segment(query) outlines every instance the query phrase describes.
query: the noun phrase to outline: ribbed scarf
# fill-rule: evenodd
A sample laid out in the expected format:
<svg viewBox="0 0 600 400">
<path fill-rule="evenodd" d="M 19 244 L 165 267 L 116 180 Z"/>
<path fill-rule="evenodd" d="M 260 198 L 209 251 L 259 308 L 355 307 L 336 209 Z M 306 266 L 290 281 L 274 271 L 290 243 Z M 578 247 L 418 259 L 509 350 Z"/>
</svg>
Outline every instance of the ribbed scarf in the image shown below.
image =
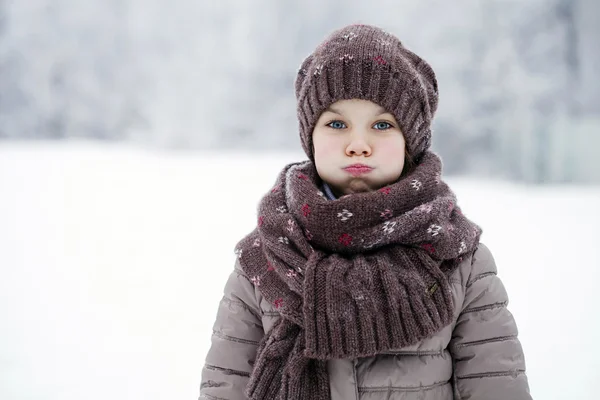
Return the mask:
<svg viewBox="0 0 600 400">
<path fill-rule="evenodd" d="M 258 227 L 235 246 L 242 268 L 262 294 L 279 312 L 281 317 L 261 341 L 246 393 L 250 399 L 312 400 L 331 399 L 326 360 L 372 356 L 385 351 L 406 347 L 433 335 L 452 322 L 454 309 L 449 278 L 463 258 L 474 251 L 479 241 L 481 229 L 461 214 L 453 193 L 441 177 L 442 162 L 433 152 L 427 152 L 413 172 L 394 183 L 375 191 L 348 195 L 332 201 L 325 198 L 315 166 L 309 161 L 287 165 L 280 173 L 273 189 L 262 198 L 258 210 Z"/>
</svg>

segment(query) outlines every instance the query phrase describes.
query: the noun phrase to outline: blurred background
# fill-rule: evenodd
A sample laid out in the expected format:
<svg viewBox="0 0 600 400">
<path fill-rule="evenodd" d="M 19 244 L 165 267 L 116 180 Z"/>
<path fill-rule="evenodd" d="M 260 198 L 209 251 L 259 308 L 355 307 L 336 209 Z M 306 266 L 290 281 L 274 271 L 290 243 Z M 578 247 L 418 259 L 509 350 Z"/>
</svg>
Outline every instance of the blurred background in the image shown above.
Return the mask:
<svg viewBox="0 0 600 400">
<path fill-rule="evenodd" d="M 533 398 L 593 400 L 600 373 L 600 324 L 595 283 L 600 277 L 600 156 L 600 23 L 599 0 L 369 0 L 252 0 L 187 1 L 177 0 L 0 0 L 0 399 L 197 399 L 200 375 L 223 285 L 234 263 L 234 244 L 254 227 L 256 205 L 285 163 L 304 159 L 298 136 L 293 84 L 300 62 L 333 30 L 350 23 L 375 24 L 392 33 L 432 65 L 439 79 L 440 104 L 434 126 L 433 148 L 444 159 L 444 172 L 466 214 L 484 228 L 482 240 L 491 248 L 508 291 L 524 347 Z"/>
<path fill-rule="evenodd" d="M 594 151 L 600 146 L 600 82 L 596 75 L 600 68 L 599 27 L 600 4 L 595 0 L 462 0 L 457 2 L 380 0 L 369 3 L 361 1 L 222 0 L 218 1 L 150 0 L 22 0 L 0 0 L 0 139 L 88 139 L 162 149 L 217 149 L 290 150 L 298 147 L 293 89 L 293 80 L 302 59 L 333 29 L 352 22 L 374 23 L 399 36 L 404 43 L 431 63 L 439 77 L 441 104 L 436 122 L 434 147 L 444 156 L 447 173 L 493 176 L 530 182 L 600 182 L 600 162 Z"/>
</svg>

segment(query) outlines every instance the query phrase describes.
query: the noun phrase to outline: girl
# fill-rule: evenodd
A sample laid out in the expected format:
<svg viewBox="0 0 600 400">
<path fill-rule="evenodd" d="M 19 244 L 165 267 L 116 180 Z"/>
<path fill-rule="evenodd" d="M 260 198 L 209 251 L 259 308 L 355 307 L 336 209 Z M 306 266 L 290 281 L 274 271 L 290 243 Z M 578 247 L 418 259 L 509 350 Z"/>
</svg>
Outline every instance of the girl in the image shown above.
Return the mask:
<svg viewBox="0 0 600 400">
<path fill-rule="evenodd" d="M 302 63 L 295 85 L 301 142 L 309 161 L 287 165 L 259 204 L 257 228 L 236 245 L 237 261 L 218 311 L 211 345 L 202 374 L 200 399 L 356 400 L 445 399 L 530 399 L 523 352 L 514 319 L 506 307 L 509 301 L 490 252 L 479 240 L 482 230 L 462 214 L 452 191 L 441 178 L 441 159 L 430 150 L 432 120 L 438 104 L 438 87 L 434 71 L 425 61 L 405 48 L 396 37 L 373 26 L 351 25 L 336 31 Z"/>
</svg>

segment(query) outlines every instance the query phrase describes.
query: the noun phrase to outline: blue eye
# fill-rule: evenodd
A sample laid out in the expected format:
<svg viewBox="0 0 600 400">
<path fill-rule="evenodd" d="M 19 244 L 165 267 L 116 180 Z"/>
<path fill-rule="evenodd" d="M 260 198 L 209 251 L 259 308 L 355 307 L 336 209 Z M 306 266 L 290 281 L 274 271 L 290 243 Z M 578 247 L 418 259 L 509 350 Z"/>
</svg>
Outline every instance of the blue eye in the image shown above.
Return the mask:
<svg viewBox="0 0 600 400">
<path fill-rule="evenodd" d="M 379 122 L 374 125 L 375 129 L 380 130 L 386 130 L 392 128 L 392 126 L 390 123 L 386 122 Z"/>
<path fill-rule="evenodd" d="M 326 126 L 328 126 L 334 129 L 342 129 L 345 127 L 346 127 L 344 123 L 340 121 L 336 120 L 337 121 L 333 121 L 327 124 Z"/>
</svg>

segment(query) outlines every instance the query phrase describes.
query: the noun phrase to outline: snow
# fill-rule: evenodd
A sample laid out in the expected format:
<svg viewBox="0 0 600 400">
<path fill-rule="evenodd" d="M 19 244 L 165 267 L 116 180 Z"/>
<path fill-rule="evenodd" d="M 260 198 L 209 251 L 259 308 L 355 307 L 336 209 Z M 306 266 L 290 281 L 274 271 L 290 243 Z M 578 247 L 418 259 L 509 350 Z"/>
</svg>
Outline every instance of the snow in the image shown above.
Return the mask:
<svg viewBox="0 0 600 400">
<path fill-rule="evenodd" d="M 224 283 L 233 265 L 235 243 L 254 226 L 257 201 L 270 188 L 283 164 L 303 158 L 299 152 L 282 154 L 150 152 L 117 145 L 22 143 L 1 142 L 0 155 L 0 399 L 32 399 L 63 400 L 80 399 L 145 400 L 197 398 L 203 359 L 210 343 L 212 325 Z M 599 301 L 594 293 L 600 276 L 599 216 L 600 187 L 554 186 L 524 186 L 504 182 L 449 178 L 465 214 L 484 227 L 483 241 L 491 248 L 510 297 L 510 308 L 518 322 L 533 398 L 593 400 L 595 384 L 600 376 L 600 352 L 596 342 L 600 338 Z"/>
</svg>

